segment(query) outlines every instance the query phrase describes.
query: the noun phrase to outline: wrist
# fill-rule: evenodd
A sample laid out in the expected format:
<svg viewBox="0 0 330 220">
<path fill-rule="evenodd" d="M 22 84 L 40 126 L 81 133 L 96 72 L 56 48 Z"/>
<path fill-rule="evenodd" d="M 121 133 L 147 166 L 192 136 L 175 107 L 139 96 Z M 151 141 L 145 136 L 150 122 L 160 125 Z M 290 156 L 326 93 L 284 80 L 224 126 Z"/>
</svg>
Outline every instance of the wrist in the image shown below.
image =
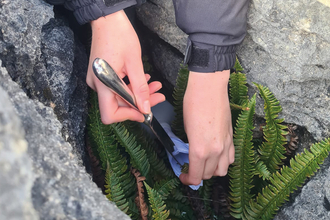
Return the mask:
<svg viewBox="0 0 330 220">
<path fill-rule="evenodd" d="M 93 32 L 107 29 L 112 26 L 117 25 L 122 25 L 123 22 L 129 22 L 128 17 L 127 19 L 126 13 L 122 10 L 116 12 L 99 18 L 90 22 L 91 26 Z"/>
<path fill-rule="evenodd" d="M 206 73 L 202 73 L 198 72 L 190 71 L 189 78 L 189 80 L 195 82 L 193 83 L 197 85 L 201 85 L 205 86 L 205 88 L 220 87 L 227 87 L 229 81 L 230 75 L 230 70 L 223 70 L 225 71 L 221 71 Z"/>
</svg>

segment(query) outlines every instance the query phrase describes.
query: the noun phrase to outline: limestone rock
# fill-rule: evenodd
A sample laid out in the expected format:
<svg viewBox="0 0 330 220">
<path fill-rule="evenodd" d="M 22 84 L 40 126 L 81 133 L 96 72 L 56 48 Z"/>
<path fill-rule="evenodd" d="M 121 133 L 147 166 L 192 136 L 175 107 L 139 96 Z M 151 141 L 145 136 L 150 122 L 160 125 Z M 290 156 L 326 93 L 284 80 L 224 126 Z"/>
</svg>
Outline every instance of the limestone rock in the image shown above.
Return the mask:
<svg viewBox="0 0 330 220">
<path fill-rule="evenodd" d="M 0 112 L 6 110 L 5 114 L 0 114 L 0 119 L 1 126 L 4 125 L 5 133 L 5 139 L 1 139 L 0 151 L 1 151 L 0 175 L 5 177 L 1 179 L 0 190 L 0 209 L 3 209 L 3 199 L 12 196 L 12 200 L 7 201 L 11 209 L 17 211 L 18 218 L 14 218 L 5 212 L 0 214 L 1 219 L 38 219 L 34 213 L 37 213 L 41 219 L 79 219 L 83 220 L 118 219 L 130 219 L 106 199 L 100 190 L 91 180 L 91 178 L 86 172 L 85 168 L 80 165 L 78 157 L 72 153 L 72 146 L 64 140 L 61 134 L 62 125 L 56 118 L 52 108 L 47 107 L 38 101 L 29 99 L 16 83 L 12 81 L 5 68 L 0 68 L 0 87 L 7 92 L 18 116 L 22 124 L 22 128 L 17 118 L 7 116 L 7 114 L 14 114 L 13 110 L 6 106 L 1 105 Z M 26 148 L 26 142 L 17 134 L 22 134 L 22 129 L 25 129 L 25 138 L 28 144 L 27 154 L 23 152 Z M 2 190 L 2 183 L 8 183 L 12 184 L 12 190 Z M 2 96 L 2 90 L 0 90 L 1 103 L 8 104 L 8 99 L 2 102 L 8 96 Z M 26 204 L 27 211 L 20 210 L 22 204 Z M 6 153 L 3 168 L 2 152 Z M 19 144 L 13 149 L 12 144 Z M 32 200 L 33 208 L 28 203 Z M 18 186 L 18 181 L 23 184 Z M 12 151 L 8 153 L 8 147 Z M 31 170 L 31 160 L 33 165 Z M 22 195 L 22 199 L 17 197 Z M 17 198 L 16 202 L 12 201 Z M 27 178 L 21 179 L 26 176 Z"/>
</svg>

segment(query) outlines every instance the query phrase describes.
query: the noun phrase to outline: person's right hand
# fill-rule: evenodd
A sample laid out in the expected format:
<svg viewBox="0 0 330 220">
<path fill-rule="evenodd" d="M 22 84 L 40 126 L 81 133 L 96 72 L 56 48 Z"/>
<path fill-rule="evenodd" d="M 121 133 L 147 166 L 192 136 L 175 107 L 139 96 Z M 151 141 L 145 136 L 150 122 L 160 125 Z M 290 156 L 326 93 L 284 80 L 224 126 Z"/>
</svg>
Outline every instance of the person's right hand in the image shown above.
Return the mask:
<svg viewBox="0 0 330 220">
<path fill-rule="evenodd" d="M 99 107 L 103 124 L 109 124 L 126 120 L 130 120 L 144 122 L 144 117 L 140 112 L 144 114 L 150 113 L 150 107 L 155 105 L 165 100 L 164 94 L 156 93 L 162 86 L 160 82 L 153 82 L 148 85 L 147 81 L 151 78 L 148 74 L 144 74 L 141 56 L 141 49 L 139 40 L 133 28 L 124 11 L 119 11 L 91 22 L 92 32 L 93 33 L 92 40 L 91 51 L 88 70 L 86 81 L 89 86 L 98 93 Z M 121 79 L 127 75 L 130 82 L 130 87 L 137 101 L 138 111 L 127 105 L 122 99 L 117 96 L 107 87 L 101 82 L 97 78 L 93 72 L 92 68 L 92 64 L 95 58 L 101 58 L 107 61 Z"/>
</svg>

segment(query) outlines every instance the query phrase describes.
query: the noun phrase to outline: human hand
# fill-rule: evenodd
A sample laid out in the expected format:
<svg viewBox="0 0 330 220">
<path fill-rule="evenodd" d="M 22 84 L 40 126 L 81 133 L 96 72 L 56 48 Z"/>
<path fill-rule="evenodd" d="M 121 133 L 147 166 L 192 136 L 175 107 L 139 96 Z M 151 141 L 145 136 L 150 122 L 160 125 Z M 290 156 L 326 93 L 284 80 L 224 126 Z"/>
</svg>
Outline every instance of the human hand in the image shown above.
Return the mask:
<svg viewBox="0 0 330 220">
<path fill-rule="evenodd" d="M 147 81 L 151 78 L 148 74 L 144 74 L 141 56 L 141 49 L 139 40 L 133 28 L 124 11 L 119 11 L 91 22 L 92 31 L 93 33 L 90 58 L 86 81 L 89 86 L 98 93 L 99 106 L 102 121 L 105 125 L 126 120 L 131 120 L 143 122 L 145 117 L 140 113 L 147 114 L 151 112 L 150 107 L 155 105 L 165 100 L 164 94 L 156 93 L 162 86 L 160 82 L 153 82 L 148 85 Z M 121 79 L 127 75 L 130 82 L 129 88 L 131 89 L 136 99 L 140 112 L 131 107 L 124 101 L 116 95 L 107 87 L 101 82 L 97 78 L 93 72 L 92 68 L 92 64 L 95 58 L 101 58 L 107 61 Z"/>
<path fill-rule="evenodd" d="M 230 70 L 220 72 L 212 73 L 204 73 L 190 72 L 187 88 L 184 98 L 183 105 L 183 109 L 185 130 L 189 141 L 189 170 L 188 174 L 181 174 L 180 179 L 183 184 L 190 185 L 198 185 L 202 179 L 209 179 L 213 176 L 226 176 L 229 165 L 234 162 L 235 151 L 233 143 L 233 134 L 230 108 L 228 94 L 228 83 Z"/>
</svg>

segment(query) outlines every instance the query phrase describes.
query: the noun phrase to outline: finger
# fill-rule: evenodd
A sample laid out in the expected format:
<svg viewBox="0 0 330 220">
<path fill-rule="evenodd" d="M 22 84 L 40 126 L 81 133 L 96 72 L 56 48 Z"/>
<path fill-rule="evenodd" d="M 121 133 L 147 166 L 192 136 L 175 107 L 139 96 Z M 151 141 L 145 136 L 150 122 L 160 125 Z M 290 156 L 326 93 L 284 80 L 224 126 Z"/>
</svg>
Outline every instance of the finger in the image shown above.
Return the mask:
<svg viewBox="0 0 330 220">
<path fill-rule="evenodd" d="M 137 121 L 142 122 L 144 121 L 144 118 L 142 114 L 130 107 L 119 107 L 117 101 L 115 94 L 113 94 L 110 90 L 105 87 L 106 88 L 101 88 L 97 87 L 98 93 L 99 107 L 100 109 L 101 119 L 104 124 L 109 124 L 122 121 L 129 120 Z"/>
<path fill-rule="evenodd" d="M 219 160 L 219 156 L 215 156 L 215 157 L 208 158 L 205 163 L 205 165 L 203 175 L 203 179 L 210 179 L 212 177 L 216 170 L 218 166 Z"/>
<path fill-rule="evenodd" d="M 159 93 L 153 93 L 155 94 L 151 94 L 150 97 L 150 103 L 152 107 L 164 101 L 165 101 L 165 96 L 163 94 Z"/>
<path fill-rule="evenodd" d="M 151 76 L 149 74 L 145 74 L 146 81 L 148 82 L 150 80 Z"/>
<path fill-rule="evenodd" d="M 149 87 L 147 83 L 147 81 L 144 75 L 142 63 L 141 59 L 131 59 L 126 68 L 127 69 L 127 73 L 131 86 L 133 92 L 136 99 L 137 105 L 139 109 L 142 113 L 147 114 L 151 111 L 149 98 Z"/>
<path fill-rule="evenodd" d="M 189 170 L 188 174 L 186 174 L 182 173 L 179 177 L 181 182 L 185 185 L 197 185 L 201 183 L 202 178 L 204 169 L 205 161 L 206 160 L 199 159 L 195 156 L 192 156 L 190 153 L 189 155 Z"/>
<path fill-rule="evenodd" d="M 235 159 L 235 148 L 233 143 L 232 143 L 229 149 L 229 153 L 228 158 L 229 156 L 229 162 L 230 164 L 234 163 Z"/>
<path fill-rule="evenodd" d="M 223 176 L 227 175 L 229 164 L 229 160 L 228 155 L 229 157 L 228 151 L 224 151 L 221 155 L 218 162 L 217 168 L 214 173 L 214 176 Z"/>
<path fill-rule="evenodd" d="M 152 82 L 148 84 L 149 88 L 149 95 L 151 95 L 151 94 L 156 92 L 162 88 L 162 84 L 158 81 L 153 81 L 155 82 Z M 131 84 L 128 84 L 129 89 L 132 91 L 132 87 Z"/>
<path fill-rule="evenodd" d="M 149 83 L 149 94 L 152 94 L 156 92 L 162 88 L 162 84 L 158 81 L 154 81 L 154 82 Z"/>
</svg>

